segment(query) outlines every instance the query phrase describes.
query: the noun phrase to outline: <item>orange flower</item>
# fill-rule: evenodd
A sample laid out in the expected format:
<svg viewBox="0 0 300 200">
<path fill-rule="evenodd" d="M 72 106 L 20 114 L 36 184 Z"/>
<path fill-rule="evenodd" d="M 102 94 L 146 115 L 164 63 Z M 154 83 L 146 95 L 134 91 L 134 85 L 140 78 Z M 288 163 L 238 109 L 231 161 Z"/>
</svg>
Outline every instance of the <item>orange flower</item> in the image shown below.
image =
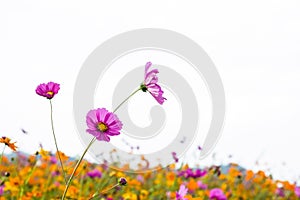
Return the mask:
<svg viewBox="0 0 300 200">
<path fill-rule="evenodd" d="M 172 186 L 174 183 L 176 176 L 177 175 L 173 172 L 168 172 L 166 176 L 167 182 L 167 186 Z"/>
<path fill-rule="evenodd" d="M 248 181 L 252 179 L 254 175 L 253 171 L 249 170 L 248 171 L 247 169 L 246 174 L 245 180 Z"/>
<path fill-rule="evenodd" d="M 59 151 L 57 152 L 56 153 L 56 158 L 59 159 L 59 155 L 63 163 L 64 162 L 68 160 L 70 158 L 63 153 L 64 152 Z"/>
<path fill-rule="evenodd" d="M 197 182 L 193 179 L 192 179 L 188 182 L 187 187 L 190 191 L 195 191 L 198 187 L 198 186 Z"/>
<path fill-rule="evenodd" d="M 6 145 L 11 149 L 14 151 L 16 151 L 17 146 L 16 148 L 15 143 L 17 142 L 11 143 L 10 141 L 12 140 L 9 138 L 4 136 L 0 138 L 0 143 L 4 143 Z"/>
</svg>

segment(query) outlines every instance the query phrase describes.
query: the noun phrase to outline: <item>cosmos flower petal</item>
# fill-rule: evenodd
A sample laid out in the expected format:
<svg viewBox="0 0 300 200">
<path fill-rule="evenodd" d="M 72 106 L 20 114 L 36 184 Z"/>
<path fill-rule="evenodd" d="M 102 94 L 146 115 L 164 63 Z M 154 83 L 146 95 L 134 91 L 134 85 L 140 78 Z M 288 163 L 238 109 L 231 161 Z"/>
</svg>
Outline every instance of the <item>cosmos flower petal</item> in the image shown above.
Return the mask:
<svg viewBox="0 0 300 200">
<path fill-rule="evenodd" d="M 111 131 L 107 131 L 107 134 L 112 136 L 117 135 L 121 134 L 120 133 L 119 131 L 109 130 Z"/>
<path fill-rule="evenodd" d="M 95 137 L 97 138 L 97 140 L 109 142 L 110 140 L 109 136 L 107 134 L 101 133 L 100 132 L 99 136 Z"/>
<path fill-rule="evenodd" d="M 98 122 L 105 122 L 104 118 L 105 118 L 108 112 L 105 108 L 99 108 L 96 110 L 96 114 Z"/>
<path fill-rule="evenodd" d="M 98 122 L 96 114 L 96 111 L 94 110 L 90 110 L 87 115 L 86 120 L 86 122 L 89 128 L 92 129 L 96 129 L 95 123 L 96 125 Z"/>
<path fill-rule="evenodd" d="M 98 137 L 100 134 L 101 133 L 97 130 L 93 130 L 87 129 L 86 131 L 95 137 Z"/>
<path fill-rule="evenodd" d="M 166 99 L 166 98 L 163 97 L 163 93 L 164 93 L 161 88 L 158 84 L 153 84 L 155 85 L 151 85 L 148 89 L 148 90 L 152 96 L 156 99 L 159 104 L 163 104 Z"/>
<path fill-rule="evenodd" d="M 148 72 L 148 71 L 152 64 L 151 62 L 147 62 L 145 66 L 145 73 L 144 77 L 146 80 L 146 75 Z"/>
</svg>

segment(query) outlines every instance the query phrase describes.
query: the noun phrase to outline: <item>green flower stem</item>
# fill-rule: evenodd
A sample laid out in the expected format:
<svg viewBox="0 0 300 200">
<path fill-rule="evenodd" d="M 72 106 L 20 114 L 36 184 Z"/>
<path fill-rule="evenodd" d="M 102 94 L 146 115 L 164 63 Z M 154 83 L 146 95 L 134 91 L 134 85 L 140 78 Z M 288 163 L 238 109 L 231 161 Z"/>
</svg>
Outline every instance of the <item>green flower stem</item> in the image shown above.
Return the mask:
<svg viewBox="0 0 300 200">
<path fill-rule="evenodd" d="M 107 189 L 102 191 L 100 193 L 96 192 L 91 198 L 87 199 L 90 200 L 97 197 L 97 196 L 106 194 L 107 192 L 120 185 L 119 183 L 116 184 Z"/>
<path fill-rule="evenodd" d="M 140 88 L 139 88 L 136 90 L 123 101 L 117 106 L 118 107 L 114 109 L 113 113 L 115 113 L 125 102 L 140 90 L 142 90 L 141 86 Z"/>
<path fill-rule="evenodd" d="M 19 196 L 19 200 L 20 198 L 21 200 L 24 193 L 24 189 L 25 187 L 28 183 L 35 170 L 37 166 L 36 163 L 37 165 L 37 160 L 36 160 L 33 167 L 25 180 L 25 181 L 22 186 L 20 190 Z"/>
<path fill-rule="evenodd" d="M 1 155 L 0 160 L 0 167 L 2 165 L 2 161 L 5 149 L 6 145 L 4 145 Z"/>
<path fill-rule="evenodd" d="M 74 173 L 75 175 L 76 171 L 83 159 L 88 150 L 91 146 L 96 140 L 96 137 L 93 137 L 89 144 L 76 164 L 76 165 L 70 177 L 66 183 L 66 187 L 64 191 L 63 195 L 61 199 L 64 200 L 66 196 L 68 189 L 71 183 L 73 178 L 74 178 Z M 141 87 L 136 90 L 123 101 L 114 109 L 113 113 L 115 113 L 126 101 L 140 90 L 142 90 L 142 87 Z M 52 106 L 51 101 L 50 99 L 51 109 L 51 122 L 52 120 Z M 111 188 L 110 189 L 114 188 L 115 187 L 120 184 L 116 184 Z M 53 132 L 54 137 L 55 139 L 54 130 Z M 57 148 L 57 145 L 56 146 Z"/>
<path fill-rule="evenodd" d="M 93 137 L 89 144 L 78 161 L 68 181 L 62 197 L 62 200 L 64 200 L 66 196 L 68 189 L 75 174 L 77 169 L 78 169 L 79 166 L 88 150 L 91 146 L 96 140 L 96 137 Z"/>
<path fill-rule="evenodd" d="M 83 175 L 81 171 L 80 178 L 80 188 L 78 198 L 79 200 L 81 198 L 83 191 L 82 192 L 83 188 L 84 174 Z"/>
<path fill-rule="evenodd" d="M 47 192 L 49 188 L 51 181 L 52 183 L 53 178 L 51 175 L 50 178 L 48 178 L 45 189 L 44 190 L 43 195 L 41 199 L 41 200 L 45 200 L 47 197 Z M 49 173 L 49 166 L 47 170 Z"/>
<path fill-rule="evenodd" d="M 63 165 L 60 155 L 60 153 L 58 147 L 56 138 L 54 129 L 53 116 L 53 111 L 52 102 L 50 98 L 51 117 L 51 121 L 52 131 L 55 143 L 56 149 L 56 153 L 57 151 L 58 156 L 61 166 L 65 182 L 67 185 L 67 180 L 65 171 Z"/>
</svg>

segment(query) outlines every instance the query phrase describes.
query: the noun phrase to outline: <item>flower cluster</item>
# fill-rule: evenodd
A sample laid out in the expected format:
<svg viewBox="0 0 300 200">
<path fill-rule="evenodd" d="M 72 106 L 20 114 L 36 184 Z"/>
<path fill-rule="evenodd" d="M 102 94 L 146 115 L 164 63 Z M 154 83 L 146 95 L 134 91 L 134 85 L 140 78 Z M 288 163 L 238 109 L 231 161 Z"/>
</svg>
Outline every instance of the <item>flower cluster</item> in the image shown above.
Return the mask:
<svg viewBox="0 0 300 200">
<path fill-rule="evenodd" d="M 287 181 L 274 180 L 271 176 L 267 176 L 263 171 L 255 172 L 241 168 L 236 164 L 230 164 L 226 166 L 215 166 L 199 168 L 192 168 L 187 164 L 177 167 L 178 158 L 176 152 L 171 153 L 175 163 L 163 169 L 159 165 L 154 172 L 149 169 L 149 161 L 142 155 L 140 166 L 147 162 L 144 173 L 140 169 L 127 174 L 116 170 L 115 166 L 109 167 L 107 163 L 97 164 L 86 161 L 84 156 L 95 141 L 110 142 L 111 137 L 120 135 L 123 125 L 116 113 L 119 107 L 138 91 L 149 92 L 160 105 L 167 99 L 163 96 L 164 92 L 158 82 L 158 69 L 150 69 L 153 63 L 147 62 L 145 66 L 144 80 L 137 90 L 128 97 L 112 112 L 104 108 L 91 109 L 86 116 L 87 127 L 86 132 L 93 138 L 79 159 L 70 158 L 59 150 L 54 129 L 52 100 L 61 88 L 59 84 L 52 82 L 40 84 L 36 89 L 37 94 L 50 100 L 52 133 L 56 149 L 55 153 L 46 150 L 41 146 L 39 151 L 32 155 L 25 154 L 17 151 L 16 142 L 11 142 L 10 138 L 4 136 L 0 138 L 0 142 L 12 150 L 13 154 L 6 155 L 2 153 L 0 161 L 0 200 L 7 199 L 80 199 L 125 200 L 153 200 L 157 199 L 180 200 L 216 200 L 239 199 L 300 199 L 300 187 Z M 130 163 L 120 167 L 127 168 Z M 198 150 L 203 149 L 198 145 Z"/>
<path fill-rule="evenodd" d="M 87 199 L 91 198 L 93 194 L 98 194 L 96 199 L 115 200 L 152 200 L 157 199 L 180 200 L 209 200 L 242 199 L 286 199 L 295 200 L 300 198 L 300 187 L 293 183 L 273 179 L 262 171 L 255 172 L 243 169 L 235 164 L 230 164 L 225 166 L 221 166 L 221 174 L 217 174 L 214 167 L 195 168 L 191 168 L 187 165 L 178 168 L 173 164 L 166 168 L 155 171 L 148 171 L 145 173 L 126 173 L 116 170 L 112 167 L 108 167 L 104 164 L 91 163 L 83 160 L 75 177 L 67 193 L 68 199 Z M 0 186 L 0 200 L 5 199 L 17 199 L 23 189 L 23 199 L 57 199 L 64 190 L 65 184 L 63 178 L 59 172 L 60 168 L 57 162 L 52 161 L 59 158 L 47 150 L 41 149 L 37 155 L 27 155 L 19 152 L 9 156 L 3 156 L 2 163 L 0 167 L 2 173 L 1 175 L 3 183 Z M 75 159 L 64 156 L 63 163 L 66 167 L 68 176 L 70 175 L 72 166 L 76 163 Z M 182 176 L 182 171 L 195 173 L 197 170 L 206 171 L 205 175 L 196 177 L 190 176 Z M 112 187 L 118 184 L 118 187 Z"/>
</svg>

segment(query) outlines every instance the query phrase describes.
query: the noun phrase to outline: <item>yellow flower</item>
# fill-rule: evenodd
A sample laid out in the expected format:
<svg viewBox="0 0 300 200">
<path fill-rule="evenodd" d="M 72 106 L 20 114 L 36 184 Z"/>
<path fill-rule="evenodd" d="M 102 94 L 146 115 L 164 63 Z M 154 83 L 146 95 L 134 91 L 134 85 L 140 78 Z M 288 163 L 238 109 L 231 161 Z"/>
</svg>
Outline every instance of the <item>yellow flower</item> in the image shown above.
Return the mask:
<svg viewBox="0 0 300 200">
<path fill-rule="evenodd" d="M 139 199 L 141 200 L 145 200 L 148 199 L 149 192 L 146 190 L 142 189 L 139 195 Z"/>
<path fill-rule="evenodd" d="M 171 164 L 168 166 L 170 170 L 174 170 L 176 166 L 174 163 L 172 164 Z"/>
<path fill-rule="evenodd" d="M 50 160 L 50 152 L 45 150 L 44 150 L 42 147 L 38 153 L 41 155 L 42 159 L 47 161 Z"/>
<path fill-rule="evenodd" d="M 10 177 L 8 181 L 5 182 L 5 189 L 6 191 L 10 191 L 13 195 L 16 194 L 18 194 L 19 190 L 20 187 L 23 183 L 19 177 Z"/>
<path fill-rule="evenodd" d="M 123 200 L 137 200 L 138 199 L 136 194 L 129 192 L 126 193 L 121 196 L 125 199 Z"/>
<path fill-rule="evenodd" d="M 168 172 L 166 176 L 167 182 L 167 186 L 172 186 L 174 183 L 176 176 L 177 175 L 173 172 L 169 172 L 169 174 Z"/>
</svg>

